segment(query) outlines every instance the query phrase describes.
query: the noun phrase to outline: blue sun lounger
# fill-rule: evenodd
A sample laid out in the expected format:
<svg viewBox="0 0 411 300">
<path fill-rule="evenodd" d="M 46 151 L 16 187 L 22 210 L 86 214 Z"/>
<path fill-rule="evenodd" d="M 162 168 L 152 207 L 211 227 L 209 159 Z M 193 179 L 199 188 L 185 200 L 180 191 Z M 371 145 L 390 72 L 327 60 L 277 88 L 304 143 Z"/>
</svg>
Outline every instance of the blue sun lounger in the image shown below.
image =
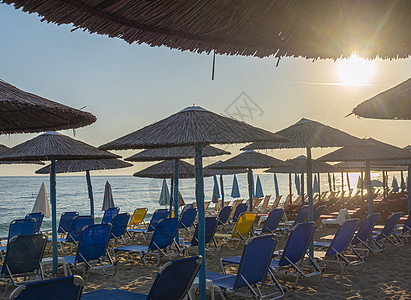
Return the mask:
<svg viewBox="0 0 411 300">
<path fill-rule="evenodd" d="M 147 241 L 145 236 L 146 234 L 154 232 L 155 229 L 159 221 L 167 218 L 168 216 L 168 210 L 166 209 L 157 209 L 153 214 L 151 218 L 150 222 L 147 228 L 138 228 L 128 229 L 129 234 L 134 233 L 140 233 L 142 234 L 145 241 Z"/>
<path fill-rule="evenodd" d="M 112 218 L 120 212 L 120 208 L 118 207 L 110 207 L 112 208 L 108 208 L 104 213 L 101 223 L 103 224 L 107 224 L 112 222 Z"/>
<path fill-rule="evenodd" d="M 65 236 L 68 232 L 70 229 L 70 227 L 74 218 L 75 217 L 79 216 L 79 213 L 77 212 L 63 212 L 61 215 L 60 219 L 57 233 Z"/>
<path fill-rule="evenodd" d="M 406 239 L 408 242 L 408 237 L 410 237 L 411 235 L 411 214 L 409 214 L 408 217 L 403 225 L 398 225 L 395 234 L 399 237 L 401 238 L 402 237 Z"/>
<path fill-rule="evenodd" d="M 357 264 L 364 262 L 366 258 L 372 249 L 372 248 L 368 243 L 368 241 L 371 236 L 373 229 L 379 218 L 380 214 L 379 213 L 375 213 L 368 216 L 364 221 L 354 236 L 350 244 L 350 248 L 354 251 L 359 260 Z"/>
<path fill-rule="evenodd" d="M 293 221 L 289 221 L 285 223 L 284 222 L 284 227 L 280 226 L 279 228 L 282 232 L 286 234 L 286 235 L 290 233 L 291 230 L 298 224 L 305 222 L 307 218 L 308 214 L 308 205 L 302 206 L 298 213 L 295 220 Z"/>
<path fill-rule="evenodd" d="M 107 249 L 112 226 L 111 224 L 95 224 L 84 227 L 82 230 L 75 256 L 67 256 L 63 257 L 68 266 L 71 274 L 71 268 L 74 268 L 83 266 L 84 268 L 83 274 L 90 269 L 102 269 L 105 274 L 107 275 L 106 268 L 115 265 Z M 105 256 L 108 260 L 108 263 L 105 263 Z"/>
<path fill-rule="evenodd" d="M 80 239 L 81 234 L 83 228 L 92 224 L 93 222 L 93 217 L 91 216 L 78 216 L 74 217 L 71 223 L 70 228 L 65 238 L 58 238 L 57 241 L 61 247 L 62 253 L 64 253 L 64 249 L 63 244 L 77 245 Z M 51 241 L 51 238 L 48 240 Z"/>
<path fill-rule="evenodd" d="M 275 209 L 271 211 L 270 212 L 262 228 L 262 229 L 253 231 L 255 232 L 253 233 L 257 235 L 262 234 L 273 234 L 277 229 L 284 214 L 284 210 L 282 208 L 278 209 Z"/>
<path fill-rule="evenodd" d="M 36 224 L 36 220 L 34 219 L 18 219 L 12 221 L 9 226 L 8 238 L 1 238 L 3 239 L 7 239 L 7 244 L 10 240 L 10 239 L 16 236 L 21 235 L 30 235 L 34 234 Z M 7 245 L 0 247 L 0 253 L 2 258 L 4 259 L 4 253 L 7 249 Z"/>
<path fill-rule="evenodd" d="M 202 256 L 195 256 L 167 262 L 161 269 L 157 275 L 148 295 L 118 289 L 110 290 L 105 289 L 93 291 L 82 295 L 81 299 L 84 300 L 119 299 L 124 300 L 147 300 L 145 299 L 158 300 L 182 299 L 186 296 L 203 261 Z"/>
<path fill-rule="evenodd" d="M 205 220 L 205 242 L 206 250 L 210 252 L 210 254 L 218 248 L 215 240 L 214 237 L 215 232 L 216 232 L 218 220 L 216 217 L 206 217 Z M 183 247 L 184 254 L 187 255 L 188 251 L 190 248 L 198 246 L 198 224 L 196 224 L 194 233 L 191 241 L 182 243 L 182 239 L 180 239 L 180 241 L 179 245 Z M 209 248 L 208 244 L 209 245 L 212 240 L 214 244 L 214 249 Z"/>
<path fill-rule="evenodd" d="M 341 274 L 342 276 L 347 265 L 355 265 L 358 261 L 353 261 L 348 258 L 345 254 L 348 247 L 352 239 L 357 228 L 359 223 L 359 219 L 351 219 L 344 222 L 338 229 L 332 241 L 330 242 L 314 242 L 313 244 L 315 248 L 327 248 L 326 252 L 322 251 L 315 251 L 314 256 L 325 264 L 323 271 L 324 272 L 329 262 L 338 263 L 342 268 Z"/>
<path fill-rule="evenodd" d="M 213 281 L 213 286 L 219 288 L 220 294 L 224 299 L 223 291 L 234 296 L 256 297 L 259 299 L 269 298 L 270 299 L 277 299 L 283 297 L 284 293 L 283 289 L 269 268 L 274 250 L 275 250 L 276 242 L 273 235 L 263 235 L 251 238 L 246 242 L 241 256 L 239 262 L 238 270 L 236 275 L 229 275 L 222 273 L 207 271 L 206 274 L 206 278 Z M 263 295 L 260 287 L 262 284 L 275 286 L 277 291 L 268 295 Z M 272 283 L 271 285 L 266 282 L 267 273 L 269 273 Z"/>
<path fill-rule="evenodd" d="M 232 221 L 234 223 L 236 223 L 241 214 L 247 211 L 247 204 L 243 203 L 240 203 L 236 208 L 233 214 Z"/>
<path fill-rule="evenodd" d="M 190 229 L 193 225 L 195 219 L 197 215 L 197 209 L 195 208 L 186 208 L 182 213 L 180 217 L 180 222 L 179 229 L 185 229 L 188 231 L 190 231 Z"/>
<path fill-rule="evenodd" d="M 220 211 L 217 218 L 218 218 L 218 225 L 226 226 L 232 211 L 232 207 L 230 206 L 224 206 Z"/>
<path fill-rule="evenodd" d="M 13 291 L 10 296 L 9 300 L 43 300 L 47 299 L 70 300 L 79 300 L 81 295 L 82 290 L 84 283 L 83 279 L 77 275 L 69 276 L 29 283 L 20 286 Z"/>
<path fill-rule="evenodd" d="M 372 248 L 371 252 L 382 252 L 386 246 L 386 242 L 388 242 L 395 246 L 401 246 L 404 244 L 400 238 L 395 234 L 395 230 L 398 222 L 401 217 L 401 213 L 399 212 L 391 215 L 387 221 L 384 227 L 381 231 L 377 231 L 372 233 L 372 238 L 374 243 L 379 248 Z"/>
<path fill-rule="evenodd" d="M 7 288 L 10 282 L 15 285 L 35 280 L 41 280 L 45 278 L 40 265 L 44 252 L 47 240 L 46 236 L 39 234 L 30 235 L 21 235 L 15 236 L 9 240 L 5 257 L 1 268 L 0 279 L 5 280 L 6 284 L 5 292 L 7 292 Z M 24 277 L 24 281 L 15 281 L 19 277 Z M 26 278 L 30 278 L 30 276 L 34 276 L 34 279 L 30 280 L 26 280 Z M 39 276 L 42 279 L 38 279 Z"/>
<path fill-rule="evenodd" d="M 146 255 L 151 255 L 159 257 L 157 263 L 159 263 L 161 256 L 166 256 L 171 260 L 173 253 L 169 253 L 169 248 L 175 243 L 179 255 L 181 253 L 179 248 L 177 244 L 174 239 L 177 232 L 178 228 L 180 222 L 178 218 L 168 218 L 159 221 L 154 232 L 150 242 L 148 246 L 136 245 L 120 247 L 114 249 L 115 256 L 117 262 L 117 256 L 119 252 L 124 253 L 138 253 L 146 266 L 147 264 L 145 258 Z"/>
<path fill-rule="evenodd" d="M 40 231 L 40 230 L 44 216 L 45 215 L 41 212 L 37 212 L 33 213 L 30 213 L 25 216 L 25 219 L 35 219 L 36 221 L 35 232 L 33 233 L 39 233 Z"/>
<path fill-rule="evenodd" d="M 124 241 L 124 236 L 125 234 L 129 234 L 127 231 L 128 221 L 129 223 L 130 214 L 128 213 L 120 213 L 122 214 L 118 214 L 113 217 L 111 222 L 112 226 L 111 234 L 110 235 L 110 239 L 114 239 L 117 240 L 122 237 Z"/>
</svg>

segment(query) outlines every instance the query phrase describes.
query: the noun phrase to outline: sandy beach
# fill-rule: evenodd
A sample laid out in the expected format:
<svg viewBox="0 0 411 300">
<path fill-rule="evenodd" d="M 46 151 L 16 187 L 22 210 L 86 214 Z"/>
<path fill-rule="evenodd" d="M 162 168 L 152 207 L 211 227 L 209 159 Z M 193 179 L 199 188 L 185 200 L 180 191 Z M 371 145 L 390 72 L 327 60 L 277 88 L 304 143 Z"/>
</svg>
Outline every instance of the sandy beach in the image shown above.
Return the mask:
<svg viewBox="0 0 411 300">
<path fill-rule="evenodd" d="M 355 266 L 347 267 L 345 274 L 340 277 L 340 267 L 330 264 L 319 283 L 319 276 L 301 279 L 296 289 L 292 289 L 294 277 L 282 275 L 277 275 L 281 285 L 287 287 L 286 298 L 293 299 L 411 299 L 411 274 L 408 269 L 411 264 L 411 242 L 399 248 L 391 247 L 382 253 L 370 254 L 363 266 Z M 103 275 L 102 271 L 94 270 L 86 272 L 84 293 L 98 289 L 107 288 L 118 288 L 136 292 L 147 293 L 150 288 L 159 269 L 168 260 L 163 258 L 158 266 L 155 259 L 147 259 L 148 265 L 144 266 L 143 262 L 139 259 L 126 260 L 127 256 L 121 256 L 117 264 L 117 274 L 113 276 Z M 212 255 L 207 254 L 207 270 L 221 272 L 219 258 L 242 254 L 242 246 L 235 250 L 231 250 L 220 242 L 221 248 Z M 332 228 L 320 228 L 316 230 L 315 241 L 322 236 L 335 232 L 337 227 Z M 147 244 L 140 236 L 133 240 L 127 240 L 126 244 Z M 276 249 L 282 249 L 285 243 L 285 238 L 279 238 Z M 5 285 L 0 285 L 0 292 L 3 298 Z M 235 274 L 235 267 L 227 269 L 228 273 Z M 75 274 L 82 275 L 82 269 L 78 269 Z M 184 239 L 189 239 L 191 235 L 183 234 Z M 58 276 L 64 276 L 61 267 Z M 221 299 L 216 289 L 216 299 Z M 211 299 L 209 291 L 206 299 Z M 117 241 L 116 246 L 124 244 Z M 195 254 L 196 248 L 189 253 Z M 8 295 L 13 289 L 9 288 Z M 109 273 L 115 269 L 108 269 Z M 237 297 L 234 299 L 242 299 Z"/>
</svg>

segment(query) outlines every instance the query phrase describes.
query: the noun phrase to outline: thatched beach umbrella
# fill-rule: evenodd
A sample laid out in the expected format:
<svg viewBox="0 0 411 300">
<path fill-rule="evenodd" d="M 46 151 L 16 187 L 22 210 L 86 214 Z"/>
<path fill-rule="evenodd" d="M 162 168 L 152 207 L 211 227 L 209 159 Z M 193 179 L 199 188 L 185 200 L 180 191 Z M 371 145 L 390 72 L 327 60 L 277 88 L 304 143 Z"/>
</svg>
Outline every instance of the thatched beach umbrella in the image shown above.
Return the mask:
<svg viewBox="0 0 411 300">
<path fill-rule="evenodd" d="M 193 106 L 182 110 L 166 118 L 120 138 L 101 146 L 102 149 L 122 150 L 184 146 L 195 146 L 196 188 L 196 198 L 198 210 L 198 217 L 199 241 L 198 254 L 205 257 L 205 222 L 204 199 L 204 189 L 202 159 L 202 147 L 208 144 L 220 144 L 243 143 L 250 141 L 287 141 L 287 139 L 267 131 L 233 119 L 216 114 L 201 107 Z M 199 278 L 200 298 L 205 300 L 205 263 L 200 267 Z"/>
<path fill-rule="evenodd" d="M 57 130 L 76 128 L 92 124 L 96 121 L 96 117 L 92 114 L 75 109 L 30 93 L 21 90 L 4 81 L 0 80 L 0 134 L 21 133 L 40 132 L 44 131 Z"/>
<path fill-rule="evenodd" d="M 0 161 L 0 164 L 32 164 L 45 165 L 45 163 L 40 161 Z M 0 153 L 4 153 L 2 152 L 9 150 L 10 148 L 4 145 L 0 144 Z"/>
<path fill-rule="evenodd" d="M 370 138 L 362 140 L 362 145 L 350 146 L 346 146 L 342 148 L 321 157 L 317 160 L 324 161 L 356 161 L 365 162 L 365 177 L 368 194 L 368 213 L 371 214 L 373 210 L 373 196 L 371 184 L 370 167 L 370 163 L 391 160 L 411 159 L 411 153 L 394 146 Z"/>
<path fill-rule="evenodd" d="M 289 183 L 290 195 L 292 190 L 291 181 L 291 173 L 301 173 L 303 179 L 303 174 L 307 174 L 307 160 L 306 156 L 302 155 L 292 159 L 285 160 L 286 162 L 291 164 L 288 166 L 278 167 L 274 167 L 264 171 L 268 173 L 289 173 Z M 312 160 L 312 173 L 326 173 L 335 172 L 336 168 L 332 165 L 314 160 Z M 303 203 L 304 205 L 304 195 L 302 195 Z M 318 181 L 318 186 L 320 183 Z"/>
<path fill-rule="evenodd" d="M 221 205 L 223 208 L 224 204 L 224 188 L 223 175 L 233 175 L 238 174 L 247 173 L 247 169 L 229 169 L 231 168 L 223 169 L 217 169 L 213 168 L 214 166 L 219 164 L 223 162 L 220 160 L 216 162 L 205 167 L 204 166 L 204 170 L 206 170 L 212 174 L 215 175 L 220 175 L 220 179 L 221 199 Z"/>
<path fill-rule="evenodd" d="M 131 164 L 118 159 L 102 159 L 100 160 L 62 160 L 56 161 L 55 166 L 55 173 L 63 173 L 86 172 L 86 179 L 88 190 L 89 197 L 90 201 L 90 213 L 94 218 L 94 203 L 92 187 L 90 173 L 90 171 L 95 170 L 110 170 L 124 168 L 134 166 Z M 38 174 L 50 174 L 51 165 L 49 165 L 39 169 L 34 173 Z"/>
<path fill-rule="evenodd" d="M 50 184 L 50 199 L 52 207 L 52 232 L 53 254 L 53 267 L 55 274 L 57 271 L 57 260 L 58 256 L 57 241 L 56 190 L 56 178 L 55 165 L 56 159 L 62 160 L 79 159 L 93 159 L 116 158 L 118 156 L 108 152 L 100 150 L 92 146 L 59 133 L 53 132 L 47 132 L 20 144 L 0 154 L 0 160 L 10 161 L 15 160 L 19 161 L 28 160 L 38 160 L 42 161 L 51 160 Z"/>
<path fill-rule="evenodd" d="M 411 77 L 409 79 L 392 88 L 385 91 L 359 104 L 358 106 L 354 108 L 352 113 L 361 117 L 379 119 L 388 119 L 411 120 Z"/>
<path fill-rule="evenodd" d="M 179 190 L 178 186 L 179 172 L 179 163 L 180 159 L 186 159 L 195 157 L 195 152 L 193 147 L 186 146 L 184 147 L 158 148 L 144 150 L 132 156 L 125 159 L 125 160 L 138 162 L 151 161 L 167 160 L 172 159 L 174 160 L 174 173 L 171 177 L 172 179 L 171 183 L 171 187 L 173 191 L 171 196 L 170 207 L 170 215 L 172 208 L 171 210 L 174 201 L 174 216 L 178 216 L 178 196 Z M 231 153 L 208 145 L 203 147 L 203 157 L 210 157 L 214 156 L 227 155 Z"/>
<path fill-rule="evenodd" d="M 349 57 L 353 51 L 370 58 L 378 57 L 387 58 L 407 58 L 411 53 L 410 36 L 411 20 L 411 6 L 407 0 L 391 1 L 375 0 L 370 2 L 366 0 L 349 1 L 327 0 L 306 1 L 302 0 L 261 2 L 253 1 L 176 1 L 167 0 L 159 2 L 126 0 L 121 2 L 84 0 L 80 2 L 73 1 L 37 0 L 3 0 L 24 11 L 38 13 L 44 20 L 58 24 L 71 24 L 75 28 L 85 29 L 92 33 L 97 33 L 122 39 L 129 43 L 145 43 L 151 46 L 166 46 L 175 49 L 209 53 L 213 50 L 220 54 L 237 55 L 247 55 L 261 57 L 272 55 L 281 56 L 300 56 L 312 59 Z"/>
<path fill-rule="evenodd" d="M 252 150 L 248 150 L 243 152 L 238 155 L 231 158 L 219 164 L 212 167 L 215 169 L 223 169 L 227 168 L 234 169 L 236 168 L 241 169 L 248 168 L 248 177 L 249 199 L 249 208 L 252 212 L 252 202 L 254 194 L 253 189 L 253 176 L 252 169 L 257 169 L 274 167 L 279 166 L 288 166 L 291 165 L 281 160 L 275 158 Z"/>
<path fill-rule="evenodd" d="M 300 121 L 276 133 L 280 135 L 288 138 L 292 141 L 288 143 L 275 142 L 271 143 L 254 143 L 243 148 L 244 149 L 270 149 L 293 148 L 306 148 L 307 154 L 307 165 L 306 169 L 307 175 L 307 191 L 309 202 L 309 207 L 308 220 L 313 221 L 313 207 L 312 184 L 312 175 L 313 171 L 311 149 L 317 147 L 340 147 L 346 145 L 352 145 L 359 144 L 361 140 L 353 136 L 339 130 L 315 121 L 303 118 Z"/>
</svg>

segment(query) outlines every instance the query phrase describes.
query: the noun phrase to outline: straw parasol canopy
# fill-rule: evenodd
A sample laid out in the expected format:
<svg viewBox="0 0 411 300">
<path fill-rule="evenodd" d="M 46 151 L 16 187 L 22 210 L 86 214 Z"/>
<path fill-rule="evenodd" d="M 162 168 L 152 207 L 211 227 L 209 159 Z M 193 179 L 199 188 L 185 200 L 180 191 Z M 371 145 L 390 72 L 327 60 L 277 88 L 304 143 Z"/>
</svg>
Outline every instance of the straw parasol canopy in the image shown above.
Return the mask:
<svg viewBox="0 0 411 300">
<path fill-rule="evenodd" d="M 53 157 L 58 160 L 96 159 L 115 158 L 120 157 L 116 155 L 96 148 L 78 140 L 73 139 L 68 136 L 55 132 L 46 132 L 32 139 L 22 143 L 0 154 L 0 161 L 14 161 L 43 160 L 41 161 L 49 160 Z"/>
<path fill-rule="evenodd" d="M 32 164 L 45 165 L 45 163 L 40 161 L 0 161 L 0 164 Z M 0 153 L 3 153 L 5 151 L 10 149 L 10 148 L 4 145 L 0 144 Z"/>
<path fill-rule="evenodd" d="M 333 166 L 340 171 L 356 172 L 360 172 L 364 171 L 365 167 L 365 163 L 364 162 L 356 161 L 344 161 L 334 165 Z M 370 164 L 370 170 L 375 171 L 405 171 L 406 167 L 401 166 L 389 165 L 385 165 L 386 161 L 383 162 Z M 394 160 L 392 162 L 395 164 Z"/>
<path fill-rule="evenodd" d="M 170 178 L 174 173 L 174 162 L 170 160 L 165 161 L 161 162 L 144 169 L 133 174 L 133 176 L 137 177 L 150 178 Z M 180 161 L 179 170 L 179 178 L 195 178 L 195 167 L 191 164 L 184 161 Z M 204 176 L 206 177 L 213 176 L 210 174 L 206 171 L 204 171 Z"/>
<path fill-rule="evenodd" d="M 354 108 L 352 113 L 361 117 L 379 119 L 388 119 L 411 120 L 411 77 L 409 79 L 392 88 L 381 93 L 359 104 L 358 106 Z"/>
<path fill-rule="evenodd" d="M 96 117 L 90 113 L 84 112 L 64 105 L 41 97 L 21 90 L 4 81 L 0 80 L 0 134 L 21 133 L 40 132 L 44 131 L 68 129 L 81 127 L 92 124 L 96 121 Z"/>
<path fill-rule="evenodd" d="M 95 159 L 93 160 L 60 160 L 56 162 L 55 168 L 57 173 L 68 173 L 88 171 L 95 170 L 108 170 L 124 168 L 134 166 L 131 164 L 118 159 Z M 48 165 L 38 170 L 34 173 L 39 174 L 50 174 L 50 165 Z"/>
<path fill-rule="evenodd" d="M 360 55 L 370 58 L 407 58 L 411 53 L 410 35 L 411 21 L 411 4 L 405 0 L 394 1 L 370 0 L 347 1 L 329 0 L 303 1 L 305 0 L 261 2 L 257 1 L 213 0 L 205 1 L 142 1 L 126 0 L 122 1 L 84 0 L 80 1 L 32 0 L 4 0 L 2 1 L 30 13 L 38 13 L 45 21 L 59 24 L 73 24 L 74 28 L 122 39 L 129 43 L 145 43 L 151 46 L 165 46 L 183 51 L 204 52 L 208 53 L 214 50 L 221 54 L 264 57 L 269 55 L 284 56 L 299 56 L 316 59 L 321 58 L 337 59 L 343 56 L 350 56 L 353 49 Z"/>
<path fill-rule="evenodd" d="M 198 106 L 192 106 L 184 109 L 164 119 L 101 146 L 99 148 L 105 150 L 121 150 L 186 146 L 198 144 L 204 145 L 211 144 L 221 144 L 244 143 L 248 141 L 277 141 L 286 142 L 289 140 L 278 135 L 265 130 L 254 127 L 246 123 L 217 114 Z"/>
<path fill-rule="evenodd" d="M 307 173 L 307 160 L 306 156 L 301 155 L 293 159 L 286 160 L 286 162 L 291 164 L 290 166 L 274 167 L 264 171 L 268 173 Z M 327 173 L 339 171 L 334 166 L 326 163 L 313 160 L 312 163 L 312 173 Z"/>
<path fill-rule="evenodd" d="M 220 164 L 224 162 L 220 160 L 216 162 L 206 166 L 204 169 L 205 170 L 211 174 L 214 175 L 231 175 L 238 174 L 247 173 L 247 169 L 245 168 L 232 168 L 216 169 L 215 167 Z"/>
<path fill-rule="evenodd" d="M 186 146 L 184 147 L 161 148 L 155 149 L 147 149 L 135 154 L 132 156 L 125 159 L 127 161 L 134 161 L 138 162 L 151 161 L 157 161 L 171 159 L 180 159 L 195 158 L 195 152 L 193 147 Z M 210 146 L 203 146 L 203 157 L 208 157 L 224 155 L 229 155 L 230 152 Z"/>
</svg>

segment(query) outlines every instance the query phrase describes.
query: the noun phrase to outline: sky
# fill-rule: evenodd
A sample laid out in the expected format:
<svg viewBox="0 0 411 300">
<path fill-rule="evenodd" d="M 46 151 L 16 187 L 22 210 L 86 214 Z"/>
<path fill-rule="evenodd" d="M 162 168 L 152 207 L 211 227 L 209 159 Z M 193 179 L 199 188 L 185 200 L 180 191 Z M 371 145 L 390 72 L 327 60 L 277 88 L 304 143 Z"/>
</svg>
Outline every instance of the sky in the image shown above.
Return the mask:
<svg viewBox="0 0 411 300">
<path fill-rule="evenodd" d="M 42 22 L 38 15 L 25 13 L 5 4 L 0 4 L 0 79 L 24 90 L 75 108 L 83 108 L 97 116 L 97 122 L 89 126 L 75 130 L 75 138 L 96 146 L 106 143 L 177 112 L 186 107 L 195 104 L 215 112 L 236 117 L 237 108 L 241 110 L 243 120 L 255 126 L 275 132 L 289 126 L 304 117 L 315 120 L 362 138 L 371 137 L 401 147 L 411 144 L 411 121 L 361 119 L 354 116 L 346 117 L 357 104 L 411 77 L 411 59 L 391 60 L 375 60 L 371 62 L 373 70 L 367 77 L 362 85 L 348 85 L 347 71 L 341 76 L 341 61 L 323 60 L 312 61 L 301 58 L 282 58 L 277 68 L 277 59 L 216 55 L 215 79 L 211 81 L 212 55 L 176 51 L 165 47 L 152 48 L 146 45 L 128 44 L 124 41 L 78 30 L 71 32 L 72 26 L 68 25 L 59 26 Z M 22 165 L 0 166 L 0 176 L 17 175 L 33 175 L 38 166 Z M 36 136 L 37 134 L 0 135 L 0 143 L 11 147 Z M 303 149 L 297 150 L 271 150 L 266 153 L 281 159 L 293 158 L 304 153 Z M 93 172 L 97 174 L 129 175 L 151 164 L 138 162 L 134 167 L 115 171 Z M 334 149 L 315 149 L 313 154 L 314 159 Z M 223 146 L 223 148 L 236 154 L 243 145 Z M 119 151 L 115 153 L 125 157 L 131 156 L 137 151 Z M 240 108 L 246 104 L 253 109 L 252 114 Z M 359 75 L 361 70 L 355 69 L 349 78 Z M 66 130 L 61 132 L 73 137 L 73 130 Z M 205 165 L 217 159 L 205 159 Z"/>
</svg>

